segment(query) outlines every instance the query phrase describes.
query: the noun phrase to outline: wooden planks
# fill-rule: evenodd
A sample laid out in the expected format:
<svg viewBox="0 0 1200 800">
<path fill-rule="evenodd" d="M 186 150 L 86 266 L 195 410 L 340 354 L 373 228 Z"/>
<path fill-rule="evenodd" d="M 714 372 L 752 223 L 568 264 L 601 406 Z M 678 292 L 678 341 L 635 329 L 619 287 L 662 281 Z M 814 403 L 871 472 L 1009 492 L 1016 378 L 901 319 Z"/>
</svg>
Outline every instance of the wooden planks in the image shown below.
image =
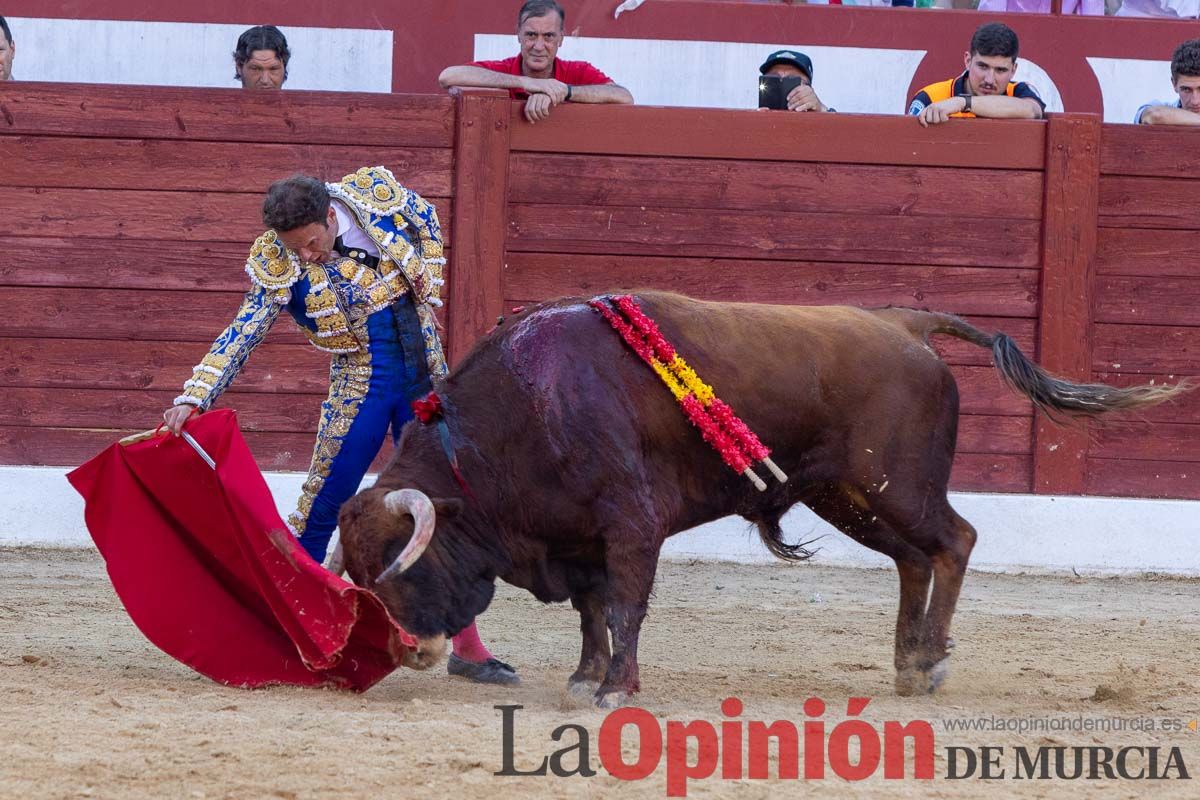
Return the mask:
<svg viewBox="0 0 1200 800">
<path fill-rule="evenodd" d="M 262 193 L 272 181 L 300 172 L 333 182 L 365 165 L 386 165 L 403 185 L 427 197 L 452 197 L 451 152 L 449 148 L 214 142 L 175 140 L 26 136 L 0 136 L 0 162 L 5 164 L 4 185 L 49 188 L 93 188 L 235 192 Z"/>
<path fill-rule="evenodd" d="M 1103 128 L 1100 168 L 1103 175 L 1119 175 L 1176 178 L 1193 178 L 1200 173 L 1200 153 L 1196 148 L 1194 131 L 1166 126 L 1138 126 L 1118 124 L 1106 124 Z"/>
<path fill-rule="evenodd" d="M 520 103 L 512 105 L 512 149 L 537 152 L 672 156 L 684 151 L 694 157 L 756 160 L 913 165 L 1031 170 L 1042 168 L 1046 125 L 1027 121 L 991 121 L 986 125 L 952 124 L 923 129 L 913 118 L 846 114 L 773 114 L 697 108 L 611 107 L 574 104 L 558 109 L 551 120 L 533 126 L 522 121 Z"/>
<path fill-rule="evenodd" d="M 0 338 L 0 386 L 62 390 L 85 389 L 104 389 L 132 391 L 167 391 L 178 394 L 207 349 L 207 344 L 199 341 L 179 342 L 156 341 L 152 342 L 54 338 Z M 327 391 L 330 356 L 308 345 L 273 342 L 274 333 L 253 354 L 234 384 L 239 393 L 262 392 L 276 394 L 323 394 Z"/>
<path fill-rule="evenodd" d="M 956 491 L 995 492 L 1014 492 L 1027 493 L 1031 491 L 1031 480 L 1032 460 L 1030 456 L 998 453 L 979 454 L 961 453 L 956 456 L 951 473 L 950 489 Z"/>
<path fill-rule="evenodd" d="M 564 107 L 543 125 L 513 122 L 518 109 L 503 93 L 466 93 L 457 98 L 60 85 L 20 83 L 0 101 L 0 249 L 0 301 L 8 311 L 0 324 L 0 462 L 74 464 L 161 411 L 242 299 L 246 247 L 257 233 L 262 189 L 270 180 L 297 170 L 332 178 L 367 163 L 382 163 L 438 207 L 450 248 L 446 320 L 450 357 L 457 360 L 506 307 L 539 298 L 651 287 L 682 291 L 702 298 L 807 304 L 906 305 L 962 313 L 986 331 L 1005 330 L 1054 372 L 1118 383 L 1200 374 L 1200 253 L 1195 246 L 1194 183 L 1198 158 L 1185 132 L 1110 126 L 1080 115 L 1051 116 L 1049 123 L 953 124 L 926 130 L 904 117 L 762 114 L 704 109 Z M 1071 480 L 1057 490 L 1196 496 L 1185 476 L 1194 457 L 1200 400 L 1189 397 L 1083 439 L 1043 447 L 1056 435 L 998 380 L 988 350 L 938 336 L 934 343 L 956 376 L 962 401 L 954 488 L 987 491 L 1029 491 L 1056 457 Z M 329 361 L 284 320 L 255 355 L 229 395 L 265 468 L 305 468 Z"/>
<path fill-rule="evenodd" d="M 76 466 L 91 458 L 124 436 L 139 432 L 144 429 L 89 429 L 48 427 L 0 426 L 0 463 L 39 466 Z M 244 435 L 261 470 L 307 471 L 313 447 L 313 436 L 307 432 L 284 433 L 264 433 L 249 431 Z M 390 443 L 386 443 L 372 467 L 377 470 L 384 463 L 391 448 Z"/>
<path fill-rule="evenodd" d="M 1043 217 L 1041 312 L 1039 331 L 1039 361 L 1046 370 L 1065 378 L 1085 382 L 1090 374 L 1091 360 L 1092 299 L 1096 242 L 1100 137 L 1100 119 L 1092 116 L 1066 117 L 1055 115 L 1050 118 L 1046 144 L 1045 199 Z M 1082 492 L 1085 482 L 1083 453 L 1087 440 L 1086 424 L 1067 429 L 1040 417 L 1035 430 L 1034 487 L 1038 493 L 1062 494 Z"/>
<path fill-rule="evenodd" d="M 1167 229 L 1200 229 L 1200 221 L 1197 217 L 1197 193 L 1195 179 L 1182 178 L 1176 179 L 1118 176 L 1105 176 L 1100 179 L 1099 210 L 1099 225 L 1106 227 Z"/>
<path fill-rule="evenodd" d="M 569 206 L 517 204 L 510 207 L 508 242 L 509 252 L 604 253 L 618 252 L 646 256 L 750 258 L 995 267 L 1034 267 L 1038 264 L 1039 224 L 1033 221 L 957 217 L 940 220 L 936 227 L 916 217 L 881 218 L 854 214 L 724 211 L 696 213 L 681 209 L 642 209 L 619 206 Z"/>
<path fill-rule="evenodd" d="M 960 417 L 957 444 L 957 456 L 961 457 L 967 454 L 1010 454 L 1027 455 L 1031 452 L 1032 430 L 1032 419 L 1028 416 L 994 416 L 970 414 Z"/>
<path fill-rule="evenodd" d="M 472 222 L 457 228 L 458 238 L 447 237 L 456 253 L 454 267 L 449 277 L 448 310 L 450 324 L 448 356 L 450 365 L 457 364 L 478 338 L 493 326 L 502 309 L 503 293 L 501 283 L 504 258 L 504 229 L 508 188 L 508 161 L 510 128 L 509 111 L 510 102 L 506 92 L 468 90 L 456 92 L 455 189 L 460 214 Z"/>
<path fill-rule="evenodd" d="M 1095 299 L 1095 318 L 1098 322 L 1145 325 L 1171 325 L 1200 326 L 1200 274 L 1188 277 L 1103 276 L 1096 280 Z"/>
<path fill-rule="evenodd" d="M 1179 230 L 1120 228 L 1101 228 L 1098 232 L 1097 259 L 1097 275 L 1132 275 L 1150 277 L 1170 276 L 1185 277 L 1200 275 L 1200 248 L 1196 247 L 1197 234 L 1196 230 Z"/>
<path fill-rule="evenodd" d="M 1089 458 L 1088 465 L 1086 493 L 1098 495 L 1157 498 L 1175 498 L 1200 500 L 1200 470 L 1194 461 L 1173 462 L 1169 461 L 1146 461 L 1119 459 Z"/>
<path fill-rule="evenodd" d="M 1098 276 L 1095 295 L 1095 347 L 1092 360 L 1096 380 L 1122 386 L 1149 381 L 1174 384 L 1183 376 L 1200 376 L 1200 252 L 1195 245 L 1198 232 L 1196 176 L 1200 163 L 1192 132 L 1179 129 L 1105 125 L 1101 160 Z M 1200 471 L 1195 468 L 1200 442 L 1200 397 L 1193 393 L 1171 402 L 1096 428 L 1087 453 L 1086 491 L 1093 494 L 1200 499 Z"/>
<path fill-rule="evenodd" d="M 262 192 L 248 193 L 88 189 L 46 189 L 0 186 L 0 235 L 11 237 L 59 238 L 180 240 L 194 242 L 236 242 L 247 248 L 264 229 L 261 219 Z M 438 207 L 439 217 L 453 218 L 452 202 L 445 198 L 428 198 Z M 444 235 L 452 236 L 452 223 L 443 220 Z M 101 248 L 95 257 L 104 255 Z"/>
<path fill-rule="evenodd" d="M 987 208 L 991 217 L 1034 220 L 1041 217 L 1042 187 L 1041 172 L 985 169 L 715 159 L 608 156 L 517 152 L 511 157 L 509 199 L 514 203 L 701 209 L 780 211 L 818 213 L 841 209 L 865 215 L 934 217 L 955 217 L 972 208 Z M 942 223 L 932 219 L 927 221 L 932 227 Z M 1005 198 L 997 207 L 996 196 Z"/>
<path fill-rule="evenodd" d="M 1099 324 L 1095 326 L 1092 368 L 1096 372 L 1112 372 L 1145 374 L 1192 375 L 1200 374 L 1200 328 L 1180 326 L 1158 326 Z"/>
<path fill-rule="evenodd" d="M 509 255 L 504 273 L 504 292 L 507 297 L 552 297 L 579 294 L 588 296 L 609 291 L 630 291 L 646 287 L 682 292 L 701 299 L 814 305 L 845 304 L 869 307 L 890 304 L 931 308 L 963 314 L 990 314 L 998 316 L 1034 317 L 1037 310 L 1038 272 L 1032 269 L 979 268 L 734 259 L 638 257 L 616 254 L 571 254 L 514 252 Z"/>
<path fill-rule="evenodd" d="M 243 297 L 242 293 L 121 290 L 117 289 L 25 288 L 0 287 L 0 305 L 11 310 L 0 318 L 0 337 L 69 338 L 132 340 L 147 342 L 173 341 L 210 343 L 231 320 Z M 269 336 L 272 341 L 304 342 L 302 335 L 282 311 L 278 323 Z"/>
<path fill-rule="evenodd" d="M 0 250 L 8 255 L 0 261 L 0 286 L 95 288 L 243 292 L 251 286 L 244 268 L 251 241 L 225 242 L 131 239 L 115 243 L 111 240 L 79 237 L 3 236 L 0 240 Z"/>
<path fill-rule="evenodd" d="M 1200 424 L 1155 422 L 1131 420 L 1095 427 L 1093 438 L 1088 451 L 1089 457 L 1105 459 L 1118 459 L 1148 462 L 1193 462 L 1200 469 L 1200 442 Z"/>
<path fill-rule="evenodd" d="M 200 89 L 150 86 L 38 83 L 23 81 L 6 86 L 0 105 L 0 134 L 199 140 L 204 141 L 371 145 L 375 146 L 450 147 L 453 138 L 451 99 L 441 95 L 392 95 L 311 91 L 253 92 L 231 89 Z"/>
<path fill-rule="evenodd" d="M 178 391 L 148 390 L 130 392 L 123 389 L 102 389 L 76 388 L 69 392 L 42 388 L 7 388 L 5 392 L 5 403 L 0 404 L 0 426 L 27 426 L 37 428 L 93 428 L 150 429 L 160 422 L 164 410 L 170 406 Z M 242 430 L 280 432 L 315 432 L 325 394 L 291 394 L 285 403 L 272 394 L 231 391 L 220 397 L 219 406 L 237 408 Z"/>
<path fill-rule="evenodd" d="M 228 323 L 248 284 L 242 267 L 250 244 L 261 231 L 261 193 L 270 181 L 299 170 L 332 180 L 365 164 L 384 163 L 406 184 L 438 206 L 447 236 L 453 236 L 452 107 L 448 98 L 292 92 L 250 97 L 252 93 L 141 87 L 66 86 L 23 83 L 0 99 L 0 235 L 6 257 L 0 265 L 0 301 L 12 311 L 0 325 L 0 381 L 6 401 L 0 413 L 0 463 L 79 464 L 124 433 L 155 424 L 215 335 Z M 264 468 L 306 469 L 319 410 L 326 392 L 329 356 L 310 348 L 288 320 L 261 346 L 222 403 L 238 408 L 246 435 Z"/>
</svg>

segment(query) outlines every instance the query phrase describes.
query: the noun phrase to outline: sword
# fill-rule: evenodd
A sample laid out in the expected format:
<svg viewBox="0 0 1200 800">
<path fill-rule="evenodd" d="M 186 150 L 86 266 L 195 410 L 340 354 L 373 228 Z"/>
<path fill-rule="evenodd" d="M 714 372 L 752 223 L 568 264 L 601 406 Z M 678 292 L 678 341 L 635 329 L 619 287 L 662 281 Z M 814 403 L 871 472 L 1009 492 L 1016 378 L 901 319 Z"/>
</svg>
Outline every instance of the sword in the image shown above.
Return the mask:
<svg viewBox="0 0 1200 800">
<path fill-rule="evenodd" d="M 194 438 L 190 434 L 185 431 L 181 431 L 181 436 L 207 464 L 214 471 L 216 467 L 215 462 L 212 458 Z"/>
</svg>

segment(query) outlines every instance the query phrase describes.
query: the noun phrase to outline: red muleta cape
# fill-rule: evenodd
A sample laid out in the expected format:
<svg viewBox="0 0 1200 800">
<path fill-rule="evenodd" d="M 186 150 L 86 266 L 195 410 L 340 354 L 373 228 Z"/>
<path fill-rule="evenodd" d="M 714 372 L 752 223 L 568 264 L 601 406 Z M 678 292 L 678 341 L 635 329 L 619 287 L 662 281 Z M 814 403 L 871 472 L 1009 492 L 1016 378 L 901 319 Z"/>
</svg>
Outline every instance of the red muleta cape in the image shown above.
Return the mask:
<svg viewBox="0 0 1200 800">
<path fill-rule="evenodd" d="M 278 513 L 271 494 L 237 426 L 232 410 L 219 410 L 191 418 L 185 429 L 217 463 L 214 471 L 182 438 L 165 435 L 127 445 L 115 444 L 66 476 L 84 497 L 86 526 L 106 563 L 112 584 L 134 623 L 158 648 L 216 682 L 246 688 L 277 684 L 341 687 L 363 692 L 400 665 L 407 648 L 415 648 L 416 640 L 393 621 L 377 596 L 334 576 L 311 559 L 290 533 Z"/>
</svg>

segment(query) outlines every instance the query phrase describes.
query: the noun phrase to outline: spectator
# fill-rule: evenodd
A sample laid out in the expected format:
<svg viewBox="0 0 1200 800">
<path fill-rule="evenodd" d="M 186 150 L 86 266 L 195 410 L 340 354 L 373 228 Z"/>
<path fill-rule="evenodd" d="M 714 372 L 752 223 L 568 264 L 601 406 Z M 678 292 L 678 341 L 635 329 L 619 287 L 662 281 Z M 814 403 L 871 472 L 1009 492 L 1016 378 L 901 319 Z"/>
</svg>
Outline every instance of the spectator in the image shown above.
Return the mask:
<svg viewBox="0 0 1200 800">
<path fill-rule="evenodd" d="M 1105 0 L 1105 10 L 1108 15 L 1124 17 L 1196 18 L 1200 11 L 1200 0 Z"/>
<path fill-rule="evenodd" d="M 240 35 L 233 55 L 235 66 L 235 79 L 240 80 L 244 89 L 280 89 L 287 78 L 287 65 L 291 55 L 285 36 L 277 27 L 269 25 L 251 27 Z"/>
<path fill-rule="evenodd" d="M 557 59 L 557 53 L 564 39 L 565 12 L 555 0 L 527 0 L 519 11 L 517 33 L 521 55 L 498 61 L 481 61 L 466 65 L 448 67 L 438 76 L 442 88 L 458 87 L 507 88 L 514 99 L 526 98 L 524 114 L 531 123 L 548 118 L 551 108 L 563 102 L 631 104 L 634 99 L 629 91 L 613 82 L 608 76 L 587 62 Z"/>
<path fill-rule="evenodd" d="M 0 81 L 6 81 L 11 79 L 12 64 L 15 53 L 15 45 L 12 38 L 11 31 L 7 22 L 4 17 L 0 16 L 0 31 L 4 35 L 0 40 Z"/>
<path fill-rule="evenodd" d="M 790 50 L 781 50 L 770 54 L 760 68 L 761 75 L 775 75 L 785 77 L 802 77 L 803 83 L 790 91 L 787 97 L 787 106 L 789 111 L 799 111 L 832 112 L 836 110 L 823 104 L 812 87 L 813 67 L 811 60 L 806 54 Z"/>
<path fill-rule="evenodd" d="M 977 28 L 964 59 L 965 70 L 960 76 L 927 86 L 917 93 L 909 105 L 908 114 L 917 116 L 922 126 L 944 123 L 951 117 L 971 117 L 1039 119 L 1043 116 L 1045 105 L 1034 89 L 1027 83 L 1010 81 L 1016 72 L 1019 43 L 1015 31 L 1001 23 L 988 23 Z"/>
<path fill-rule="evenodd" d="M 1182 42 L 1174 51 L 1171 63 L 1172 84 L 1178 96 L 1175 102 L 1166 101 L 1152 102 L 1140 107 L 1136 113 L 1134 122 L 1139 124 L 1200 126 L 1200 38 Z"/>
</svg>

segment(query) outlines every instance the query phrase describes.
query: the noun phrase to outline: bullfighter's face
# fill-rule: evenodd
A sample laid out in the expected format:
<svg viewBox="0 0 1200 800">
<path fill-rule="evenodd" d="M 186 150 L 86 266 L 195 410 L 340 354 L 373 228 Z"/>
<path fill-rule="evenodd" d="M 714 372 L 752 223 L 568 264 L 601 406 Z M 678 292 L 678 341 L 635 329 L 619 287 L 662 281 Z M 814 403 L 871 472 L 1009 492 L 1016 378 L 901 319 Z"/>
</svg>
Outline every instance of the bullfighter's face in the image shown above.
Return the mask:
<svg viewBox="0 0 1200 800">
<path fill-rule="evenodd" d="M 280 241 L 303 262 L 316 264 L 328 262 L 331 258 L 338 231 L 336 214 L 331 204 L 324 223 L 316 222 L 287 231 L 277 231 Z"/>
<path fill-rule="evenodd" d="M 542 78 L 552 78 L 555 58 L 563 39 L 563 22 L 556 12 L 551 12 L 543 16 L 527 18 L 518 28 L 518 38 L 521 48 L 523 74 L 529 77 Z"/>
</svg>

